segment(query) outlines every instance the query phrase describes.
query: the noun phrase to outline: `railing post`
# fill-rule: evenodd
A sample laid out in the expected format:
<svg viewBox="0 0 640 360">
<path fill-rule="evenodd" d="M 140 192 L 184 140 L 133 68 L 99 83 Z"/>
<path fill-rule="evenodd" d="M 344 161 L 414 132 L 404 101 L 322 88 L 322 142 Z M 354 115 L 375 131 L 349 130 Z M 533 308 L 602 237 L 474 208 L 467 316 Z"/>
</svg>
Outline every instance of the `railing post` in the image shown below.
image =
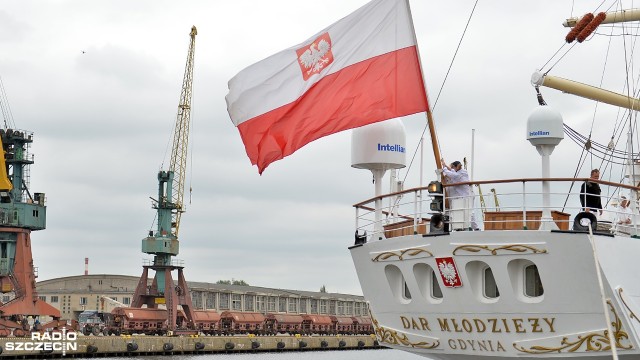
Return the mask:
<svg viewBox="0 0 640 360">
<path fill-rule="evenodd" d="M 629 203 L 633 205 L 630 212 L 631 223 L 633 231 L 629 231 L 631 236 L 636 238 L 638 237 L 638 233 L 637 218 L 635 210 L 638 209 L 638 200 L 634 200 L 632 204 L 631 202 Z M 635 191 L 631 191 L 630 193 L 633 197 L 637 199 L 637 196 Z M 633 234 L 630 233 L 633 232 Z"/>
<path fill-rule="evenodd" d="M 355 225 L 356 233 L 359 229 L 359 208 L 358 206 L 354 207 L 356 208 Z"/>
<path fill-rule="evenodd" d="M 418 191 L 414 191 L 414 211 L 413 230 L 414 234 L 417 234 L 417 228 L 418 216 L 422 217 L 421 216 L 418 212 L 418 199 L 421 198 Z"/>
<path fill-rule="evenodd" d="M 523 198 L 522 202 L 523 210 L 523 230 L 527 230 L 526 215 L 526 183 L 527 182 L 523 181 L 523 187 L 522 194 Z"/>
<path fill-rule="evenodd" d="M 446 197 L 447 192 L 445 188 L 442 193 L 443 194 L 437 194 L 437 196 L 440 196 L 442 200 L 443 215 L 445 213 L 447 209 L 446 204 L 447 206 L 447 195 Z"/>
<path fill-rule="evenodd" d="M 416 195 L 417 197 L 416 201 L 418 205 L 418 210 L 417 214 L 420 219 L 422 219 L 423 207 L 423 192 L 422 187 L 417 193 Z"/>
</svg>

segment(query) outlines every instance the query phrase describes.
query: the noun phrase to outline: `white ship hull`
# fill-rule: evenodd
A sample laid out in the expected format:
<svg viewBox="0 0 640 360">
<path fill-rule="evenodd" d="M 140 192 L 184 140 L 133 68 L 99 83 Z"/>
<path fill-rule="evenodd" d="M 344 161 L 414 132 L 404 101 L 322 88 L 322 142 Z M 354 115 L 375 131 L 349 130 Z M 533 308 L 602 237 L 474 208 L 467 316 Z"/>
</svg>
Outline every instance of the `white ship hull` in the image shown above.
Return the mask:
<svg viewBox="0 0 640 360">
<path fill-rule="evenodd" d="M 640 251 L 640 239 L 593 234 L 593 241 L 601 271 L 603 287 L 599 286 L 598 272 L 589 234 L 568 232 L 515 230 L 511 231 L 463 231 L 437 235 L 410 235 L 369 242 L 351 247 L 352 256 L 365 297 L 369 302 L 378 340 L 384 345 L 435 359 L 464 359 L 547 358 L 565 358 L 612 359 L 608 328 L 611 329 L 619 359 L 640 359 L 640 321 L 636 315 L 640 315 L 640 281 L 637 270 Z M 459 287 L 440 286 L 441 293 L 433 294 L 432 271 L 442 286 L 446 283 L 440 277 L 436 260 L 445 257 L 454 258 L 461 283 Z M 527 296 L 525 268 L 532 264 L 536 265 L 544 291 L 540 296 Z M 486 298 L 484 270 L 491 269 L 499 293 Z"/>
</svg>

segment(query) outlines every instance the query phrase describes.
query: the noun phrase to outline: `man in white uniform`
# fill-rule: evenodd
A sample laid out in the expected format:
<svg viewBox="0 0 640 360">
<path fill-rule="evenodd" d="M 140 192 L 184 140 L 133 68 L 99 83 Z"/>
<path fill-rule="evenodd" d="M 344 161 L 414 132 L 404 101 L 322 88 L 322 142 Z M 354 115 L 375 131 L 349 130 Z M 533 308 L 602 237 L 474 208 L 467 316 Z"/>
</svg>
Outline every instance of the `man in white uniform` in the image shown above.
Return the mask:
<svg viewBox="0 0 640 360">
<path fill-rule="evenodd" d="M 621 197 L 620 208 L 618 212 L 616 224 L 617 224 L 617 231 L 626 234 L 630 234 L 632 221 L 631 216 L 631 212 L 628 206 L 629 206 L 630 202 L 626 199 L 625 195 Z"/>
<path fill-rule="evenodd" d="M 478 228 L 475 219 L 474 208 L 473 210 L 474 196 L 470 185 L 466 184 L 464 185 L 446 186 L 446 196 L 450 201 L 453 212 L 463 210 L 463 228 L 469 228 L 469 222 L 472 229 L 477 230 Z M 446 180 L 446 184 L 452 184 L 471 181 L 470 180 L 468 173 L 462 166 L 461 161 L 454 161 L 451 165 L 447 165 L 443 158 L 441 159 L 442 163 L 443 173 Z M 452 224 L 454 227 L 460 227 L 460 224 L 456 224 L 454 219 L 452 219 Z"/>
</svg>

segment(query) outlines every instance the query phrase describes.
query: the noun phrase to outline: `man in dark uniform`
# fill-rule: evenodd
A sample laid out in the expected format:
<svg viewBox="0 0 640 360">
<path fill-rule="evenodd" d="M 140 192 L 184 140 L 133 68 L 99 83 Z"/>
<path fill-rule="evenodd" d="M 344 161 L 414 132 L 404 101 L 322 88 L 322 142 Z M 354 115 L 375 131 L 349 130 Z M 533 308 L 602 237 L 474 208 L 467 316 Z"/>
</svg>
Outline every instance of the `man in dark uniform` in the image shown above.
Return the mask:
<svg viewBox="0 0 640 360">
<path fill-rule="evenodd" d="M 590 210 L 597 211 L 599 210 L 599 215 L 602 215 L 603 211 L 600 194 L 601 194 L 601 190 L 599 184 L 595 182 L 589 181 L 585 181 L 581 187 L 580 194 L 580 201 L 583 208 L 585 212 L 590 212 Z M 590 179 L 598 180 L 600 173 L 598 169 L 593 169 L 590 175 Z"/>
</svg>

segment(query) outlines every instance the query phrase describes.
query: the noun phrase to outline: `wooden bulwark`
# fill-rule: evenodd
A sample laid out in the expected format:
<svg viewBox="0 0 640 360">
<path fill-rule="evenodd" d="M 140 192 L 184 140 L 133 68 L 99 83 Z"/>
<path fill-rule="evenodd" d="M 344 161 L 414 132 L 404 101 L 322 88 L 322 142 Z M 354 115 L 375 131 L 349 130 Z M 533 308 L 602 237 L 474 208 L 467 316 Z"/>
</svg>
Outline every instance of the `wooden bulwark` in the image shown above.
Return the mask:
<svg viewBox="0 0 640 360">
<path fill-rule="evenodd" d="M 413 219 L 409 219 L 389 224 L 383 226 L 384 230 L 385 237 L 389 238 L 410 235 L 414 235 L 414 223 Z M 423 221 L 418 223 L 416 227 L 416 232 L 419 234 L 426 234 L 428 231 L 429 219 L 423 219 Z"/>
<path fill-rule="evenodd" d="M 495 212 L 484 212 L 484 230 L 521 230 L 524 228 L 523 223 L 524 215 L 522 211 L 499 211 Z M 554 221 L 560 230 L 569 230 L 570 214 L 553 210 L 551 214 Z M 542 215 L 542 211 L 528 211 L 526 214 L 526 227 L 530 230 L 538 229 L 541 223 L 540 220 Z"/>
</svg>

